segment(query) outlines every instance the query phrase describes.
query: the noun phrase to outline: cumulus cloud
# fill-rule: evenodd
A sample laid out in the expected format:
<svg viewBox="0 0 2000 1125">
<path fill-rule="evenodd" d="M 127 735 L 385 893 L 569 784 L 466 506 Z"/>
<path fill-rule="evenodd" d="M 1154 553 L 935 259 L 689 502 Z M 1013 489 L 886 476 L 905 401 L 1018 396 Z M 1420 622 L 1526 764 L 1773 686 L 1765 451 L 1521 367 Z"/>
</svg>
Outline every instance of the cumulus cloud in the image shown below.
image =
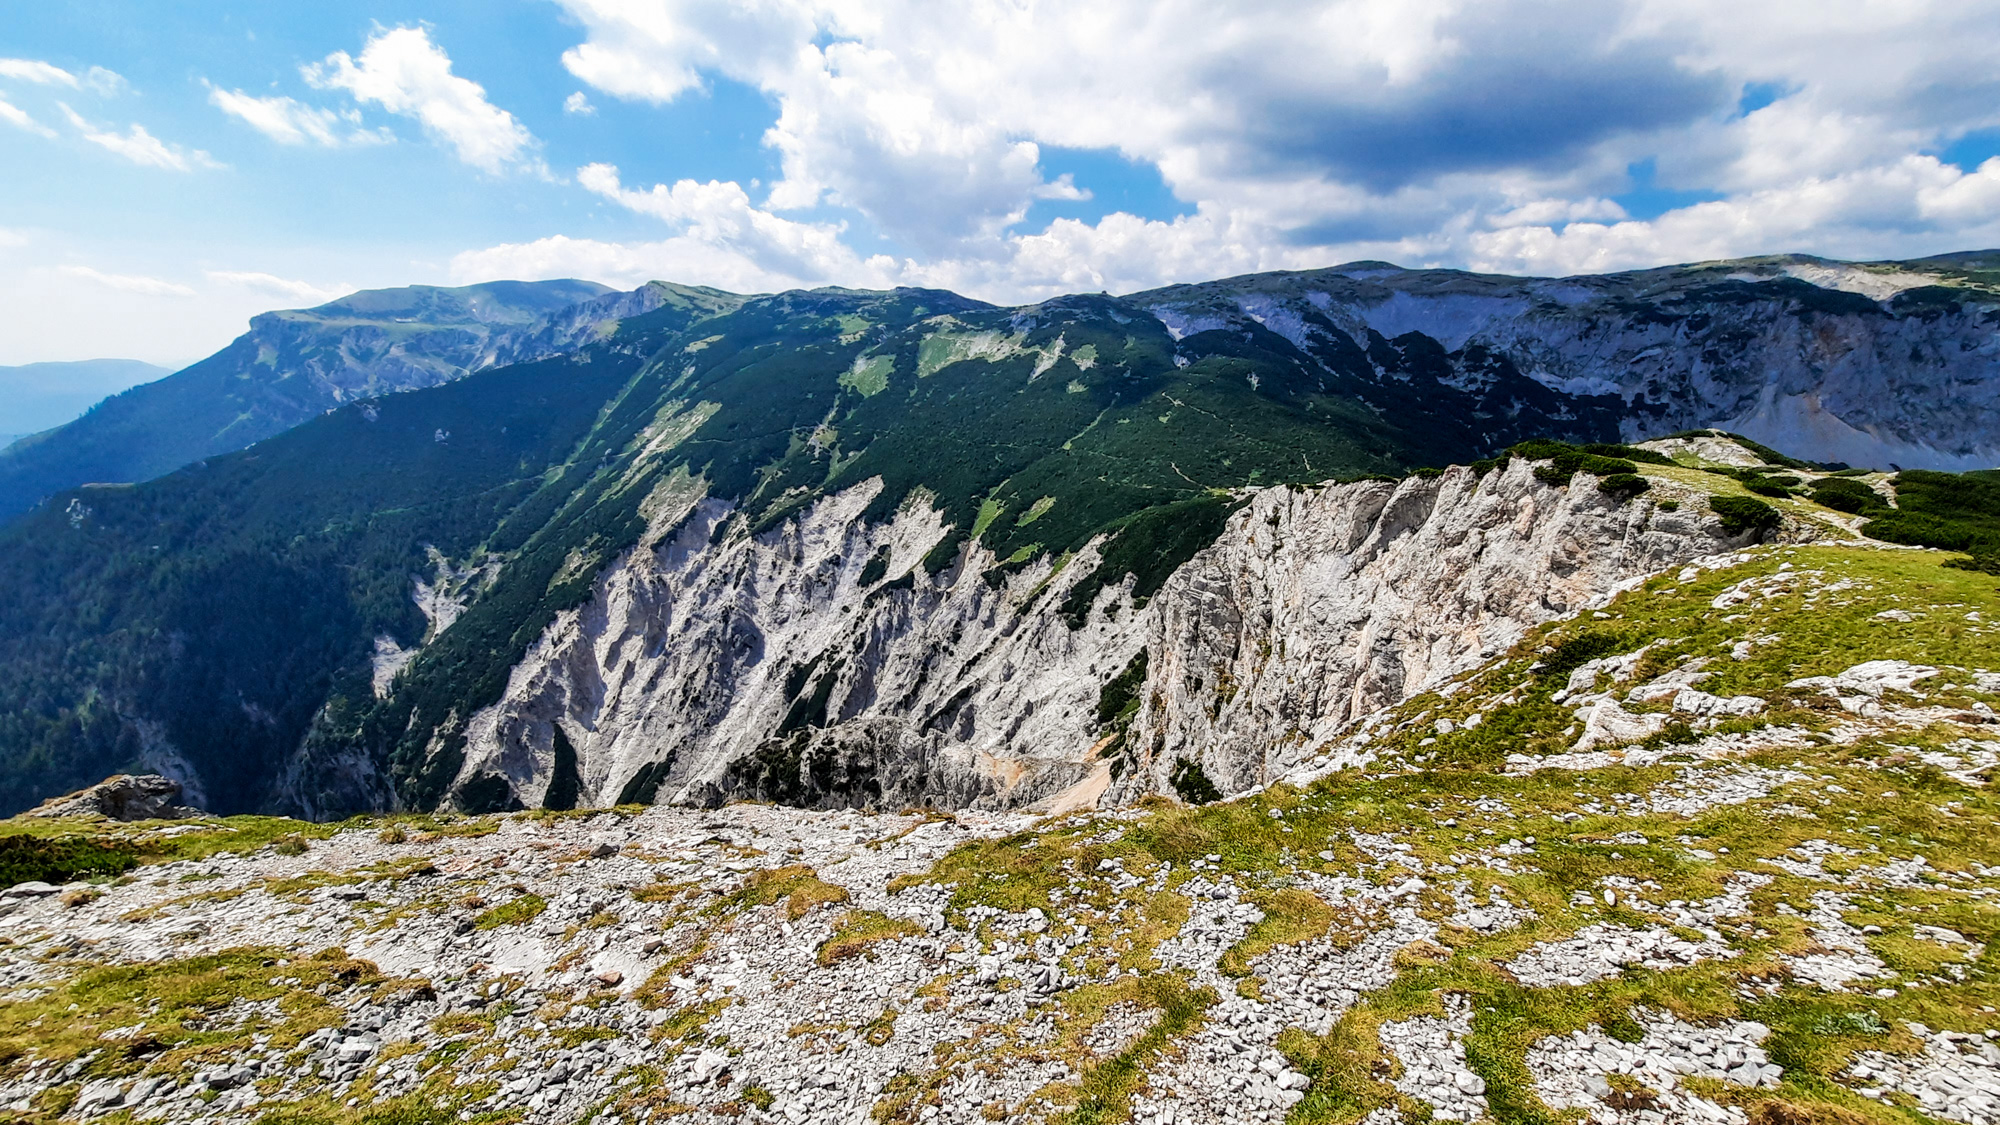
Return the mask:
<svg viewBox="0 0 2000 1125">
<path fill-rule="evenodd" d="M 168 143 L 154 136 L 142 125 L 133 122 L 123 134 L 94 125 L 67 105 L 58 103 L 70 123 L 86 140 L 136 164 L 176 171 L 190 171 L 196 168 L 221 168 L 206 152 Z"/>
<path fill-rule="evenodd" d="M 637 212 L 652 216 L 684 232 L 680 245 L 707 247 L 712 255 L 734 255 L 744 261 L 738 271 L 761 277 L 792 279 L 794 284 L 825 284 L 854 276 L 869 268 L 842 240 L 839 225 L 798 222 L 755 207 L 742 187 L 734 182 L 682 180 L 670 186 L 657 184 L 645 191 L 624 188 L 614 165 L 592 164 L 577 171 L 577 183 L 585 189 Z"/>
<path fill-rule="evenodd" d="M 566 114 L 581 116 L 594 116 L 597 111 L 588 98 L 582 91 L 576 91 L 569 95 L 563 103 L 563 109 Z"/>
<path fill-rule="evenodd" d="M 122 292 L 146 296 L 195 297 L 195 290 L 185 285 L 150 276 L 110 273 L 79 265 L 67 265 L 57 268 L 60 273 Z"/>
<path fill-rule="evenodd" d="M 453 268 L 557 269 L 627 281 L 643 273 L 729 285 L 938 283 L 994 300 L 1024 300 L 1072 289 L 1129 289 L 1249 270 L 1308 267 L 1367 257 L 1505 271 L 1563 273 L 1790 250 L 1863 257 L 1934 252 L 2000 240 L 1999 162 L 1963 169 L 1934 155 L 1961 136 L 2000 127 L 2000 27 L 1987 0 L 1833 6 L 1802 0 L 1247 0 L 1221 8 L 1198 0 L 1106 0 L 1090 5 L 1024 5 L 1011 0 L 557 0 L 583 31 L 561 61 L 594 94 L 665 105 L 722 78 L 759 88 L 778 108 L 764 139 L 783 172 L 754 199 L 743 184 L 685 182 L 630 188 L 606 165 L 582 169 L 579 186 L 668 225 L 668 238 L 626 245 L 552 238 L 463 255 Z M 1047 169 L 1048 147 L 1108 151 L 1155 169 L 1188 213 L 1168 221 L 1123 214 L 1025 224 L 1037 200 L 1076 198 L 1088 189 Z M 856 252 L 838 215 L 857 216 L 899 248 L 897 259 Z"/>
<path fill-rule="evenodd" d="M 1856 258 L 1895 258 L 2000 244 L 2000 158 L 1989 159 L 1971 174 L 1929 156 L 1913 155 L 1889 164 L 1691 205 L 1643 222 L 1576 222 L 1560 228 L 1528 225 L 1469 234 L 1465 247 L 1472 268 L 1514 272 L 1567 274 L 1617 269 L 1658 262 L 1728 258 L 1770 245 Z"/>
<path fill-rule="evenodd" d="M 339 112 L 306 105 L 285 96 L 258 97 L 239 91 L 211 87 L 209 101 L 216 107 L 280 144 L 295 145 L 315 144 L 326 147 L 386 143 L 394 138 L 387 130 L 370 130 L 362 127 L 360 115 L 353 111 Z"/>
<path fill-rule="evenodd" d="M 402 27 L 373 33 L 357 60 L 342 50 L 302 69 L 305 79 L 316 88 L 344 90 L 356 100 L 417 121 L 429 136 L 449 147 L 462 162 L 495 175 L 511 168 L 544 169 L 535 153 L 536 139 L 512 114 L 490 103 L 482 85 L 453 73 L 451 60 L 422 27 Z"/>
</svg>

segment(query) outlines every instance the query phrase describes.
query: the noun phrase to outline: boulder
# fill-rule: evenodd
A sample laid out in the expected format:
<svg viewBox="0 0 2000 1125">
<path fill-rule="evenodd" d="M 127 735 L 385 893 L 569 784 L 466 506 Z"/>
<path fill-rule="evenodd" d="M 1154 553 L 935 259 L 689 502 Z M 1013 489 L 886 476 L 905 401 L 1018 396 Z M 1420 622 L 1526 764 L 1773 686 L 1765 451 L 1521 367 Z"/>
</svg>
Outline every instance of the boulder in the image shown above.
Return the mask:
<svg viewBox="0 0 2000 1125">
<path fill-rule="evenodd" d="M 179 782 L 162 776 L 118 774 L 87 788 L 63 797 L 53 798 L 22 815 L 34 817 L 100 816 L 114 821 L 132 821 L 152 819 L 183 819 L 208 815 L 203 810 L 177 804 L 183 788 Z"/>
</svg>

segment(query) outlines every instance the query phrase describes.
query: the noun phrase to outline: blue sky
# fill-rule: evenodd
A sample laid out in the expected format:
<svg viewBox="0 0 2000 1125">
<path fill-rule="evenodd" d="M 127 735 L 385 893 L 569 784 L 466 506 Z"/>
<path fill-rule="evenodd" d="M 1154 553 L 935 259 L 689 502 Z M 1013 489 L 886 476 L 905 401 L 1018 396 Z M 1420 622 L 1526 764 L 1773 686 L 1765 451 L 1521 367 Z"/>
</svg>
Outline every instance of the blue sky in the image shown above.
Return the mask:
<svg viewBox="0 0 2000 1125">
<path fill-rule="evenodd" d="M 326 0 L 315 3 L 0 2 L 0 301 L 9 311 L 0 364 L 118 355 L 178 364 L 219 348 L 258 310 L 312 304 L 356 287 L 571 275 L 629 287 L 654 276 L 754 292 L 799 285 L 940 285 L 1001 302 L 1369 258 L 1507 272 L 1565 274 L 1789 250 L 1860 259 L 1902 257 L 2000 244 L 2000 6 L 1985 2 L 1731 4 L 1701 0 L 1247 0 L 1224 8 L 1188 0 L 1104 0 L 1088 5 L 892 0 Z"/>
</svg>

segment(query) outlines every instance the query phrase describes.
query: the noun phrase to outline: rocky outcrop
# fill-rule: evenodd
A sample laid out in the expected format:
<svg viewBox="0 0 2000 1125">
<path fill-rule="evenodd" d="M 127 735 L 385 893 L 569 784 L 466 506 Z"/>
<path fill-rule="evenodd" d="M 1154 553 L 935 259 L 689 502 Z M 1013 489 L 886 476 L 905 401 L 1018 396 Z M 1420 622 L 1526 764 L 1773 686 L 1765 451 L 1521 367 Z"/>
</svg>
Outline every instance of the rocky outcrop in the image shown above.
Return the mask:
<svg viewBox="0 0 2000 1125">
<path fill-rule="evenodd" d="M 1589 476 L 1559 488 L 1538 481 L 1525 460 L 1483 476 L 1461 466 L 1433 479 L 1359 483 L 1315 490 L 1266 489 L 1236 515 L 1221 540 L 1176 573 L 1153 604 L 1150 673 L 1131 737 L 1147 759 L 1145 771 L 1120 787 L 1125 795 L 1166 788 L 1168 774 L 1183 757 L 1229 793 L 1271 781 L 1353 721 L 1443 682 L 1509 648 L 1532 626 L 1590 608 L 1643 578 L 1730 544 L 1699 501 L 1666 511 L 1652 497 L 1622 502 L 1598 490 Z"/>
<path fill-rule="evenodd" d="M 157 819 L 181 819 L 205 815 L 202 810 L 178 804 L 183 789 L 179 782 L 157 775 L 133 775 L 119 774 L 78 792 L 50 800 L 22 815 L 41 818 L 97 816 L 116 821 L 135 821 Z"/>
<path fill-rule="evenodd" d="M 1698 501 L 1667 511 L 1650 496 L 1624 502 L 1594 488 L 1594 477 L 1552 487 L 1519 460 L 1483 476 L 1463 466 L 1429 478 L 1250 492 L 1221 535 L 1141 605 L 1129 579 L 1101 590 L 1079 627 L 1057 610 L 1098 564 L 1097 543 L 1072 559 L 1003 567 L 975 545 L 936 577 L 917 565 L 947 531 L 933 508 L 911 503 L 886 524 L 863 521 L 876 481 L 828 498 L 762 537 L 723 530 L 730 506 L 706 499 L 675 513 L 677 531 L 606 569 L 589 604 L 560 616 L 515 668 L 502 701 L 474 716 L 462 781 L 499 777 L 524 805 L 541 804 L 557 776 L 572 768 L 580 805 L 652 801 L 707 803 L 745 796 L 809 805 L 1016 807 L 1049 800 L 1087 804 L 1166 790 L 1176 764 L 1192 760 L 1227 793 L 1266 784 L 1355 720 L 1477 665 L 1543 621 L 1576 612 L 1653 573 L 1732 545 Z M 1148 664 L 1129 731 L 1117 736 L 1100 708 L 1108 684 L 1145 652 Z"/>
<path fill-rule="evenodd" d="M 1963 282 L 1965 269 L 1984 268 L 2000 255 L 1988 253 L 1985 264 L 1953 258 L 1904 263 L 1897 272 L 1794 256 L 1559 279 L 1501 277 L 1360 263 L 1304 273 L 1266 275 L 1179 286 L 1132 296 L 1177 332 L 1266 330 L 1335 369 L 1358 348 L 1375 358 L 1412 340 L 1433 350 L 1439 384 L 1475 392 L 1516 371 L 1584 408 L 1607 412 L 1628 441 L 1703 427 L 1722 427 L 1803 457 L 1882 468 L 1982 469 L 2000 460 L 2000 295 Z M 1408 381 L 1375 363 L 1377 381 Z"/>
</svg>

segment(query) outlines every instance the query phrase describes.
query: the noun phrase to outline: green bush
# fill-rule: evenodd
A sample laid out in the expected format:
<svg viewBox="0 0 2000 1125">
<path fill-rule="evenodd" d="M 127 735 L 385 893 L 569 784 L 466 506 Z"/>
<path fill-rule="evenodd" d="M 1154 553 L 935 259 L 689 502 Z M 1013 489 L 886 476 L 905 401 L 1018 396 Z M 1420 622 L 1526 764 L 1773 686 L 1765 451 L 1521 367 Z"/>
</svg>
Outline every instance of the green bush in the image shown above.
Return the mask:
<svg viewBox="0 0 2000 1125">
<path fill-rule="evenodd" d="M 1569 673 L 1590 660 L 1619 653 L 1624 650 L 1628 643 L 1625 637 L 1617 633 L 1601 631 L 1586 631 L 1563 639 L 1537 663 L 1535 671 L 1545 678 L 1554 679 L 1566 678 Z"/>
<path fill-rule="evenodd" d="M 1096 711 L 1097 722 L 1102 726 L 1127 723 L 1140 707 L 1139 689 L 1143 686 L 1147 672 L 1149 655 L 1147 649 L 1141 649 L 1122 671 L 1101 689 Z"/>
<path fill-rule="evenodd" d="M 1863 483 L 1848 478 L 1832 477 L 1814 482 L 1810 487 L 1811 498 L 1825 507 L 1852 514 L 1862 514 L 1889 510 L 1886 502 L 1874 489 Z"/>
<path fill-rule="evenodd" d="M 1748 497 L 1730 496 L 1711 496 L 1708 501 L 1710 509 L 1718 518 L 1726 534 L 1733 536 L 1752 530 L 1766 531 L 1777 526 L 1781 518 L 1779 512 L 1770 505 Z"/>
<path fill-rule="evenodd" d="M 2000 556 L 2000 473 L 1989 471 L 1959 474 L 1912 470 L 1899 473 L 1893 483 L 1899 507 L 1873 517 L 1862 530 L 1870 537 L 1889 542 L 1964 552 L 1977 557 Z"/>
<path fill-rule="evenodd" d="M 1577 472 L 1582 471 L 1601 477 L 1637 475 L 1637 466 L 1632 459 L 1623 454 L 1638 454 L 1640 459 L 1651 461 L 1665 461 L 1658 454 L 1623 446 L 1600 444 L 1579 447 L 1545 439 L 1535 439 L 1514 446 L 1512 452 L 1530 460 L 1548 460 L 1551 464 L 1535 469 L 1536 478 L 1552 485 L 1566 485 Z M 1621 456 L 1612 456 L 1599 451 L 1617 452 Z"/>
<path fill-rule="evenodd" d="M 119 875 L 137 865 L 139 859 L 132 851 L 113 843 L 80 837 L 44 838 L 25 835 L 0 836 L 0 887 L 31 881 L 59 884 L 94 876 Z"/>
<path fill-rule="evenodd" d="M 1635 473 L 1616 473 L 1601 478 L 1599 482 L 1599 490 L 1611 495 L 1623 502 L 1648 490 L 1650 485 L 1646 478 Z"/>
<path fill-rule="evenodd" d="M 1191 805 L 1200 805 L 1212 803 L 1221 799 L 1221 794 L 1198 763 L 1184 757 L 1178 759 L 1169 780 L 1182 800 Z"/>
</svg>

